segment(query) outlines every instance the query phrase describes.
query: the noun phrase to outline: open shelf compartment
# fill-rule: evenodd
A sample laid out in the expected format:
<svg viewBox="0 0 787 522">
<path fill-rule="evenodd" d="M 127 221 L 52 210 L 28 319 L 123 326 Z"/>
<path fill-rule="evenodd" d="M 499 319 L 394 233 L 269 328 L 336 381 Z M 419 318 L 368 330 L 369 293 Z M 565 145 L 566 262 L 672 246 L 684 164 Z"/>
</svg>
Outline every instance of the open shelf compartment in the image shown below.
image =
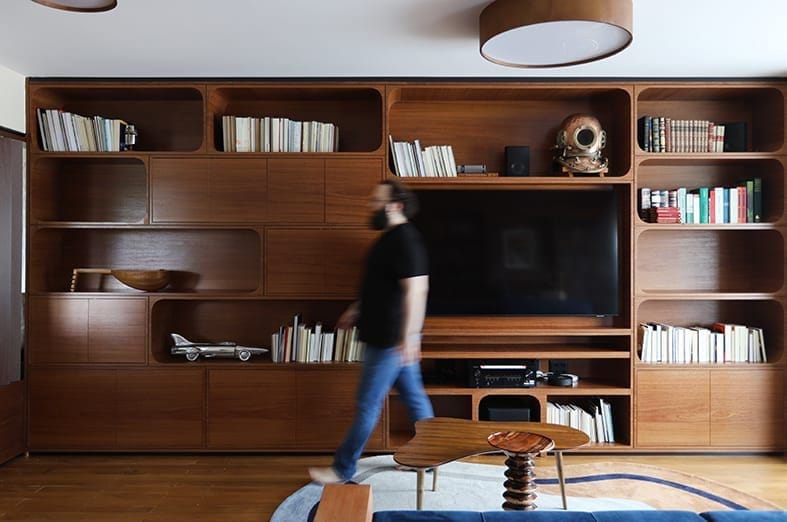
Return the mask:
<svg viewBox="0 0 787 522">
<path fill-rule="evenodd" d="M 393 449 L 404 444 L 415 435 L 414 426 L 409 416 L 405 406 L 397 395 L 389 395 L 389 446 Z M 473 420 L 472 397 L 468 390 L 468 395 L 443 395 L 428 393 L 436 417 L 446 417 Z"/>
<path fill-rule="evenodd" d="M 294 314 L 300 313 L 304 323 L 312 327 L 319 321 L 329 331 L 333 331 L 335 320 L 349 303 L 348 301 L 270 301 L 254 299 L 173 299 L 163 298 L 153 304 L 151 315 L 151 362 L 163 364 L 198 364 L 243 366 L 240 361 L 229 359 L 200 359 L 194 363 L 187 362 L 184 356 L 174 356 L 169 353 L 172 345 L 170 333 L 179 333 L 194 342 L 209 342 L 232 341 L 242 345 L 266 348 L 270 348 L 272 333 L 277 332 L 280 326 L 291 325 Z M 271 363 L 270 353 L 260 357 L 253 357 L 247 364 Z"/>
<path fill-rule="evenodd" d="M 31 173 L 31 221 L 35 223 L 46 222 L 68 222 L 142 224 L 147 216 L 147 171 L 144 159 L 131 157 L 92 157 L 88 158 L 48 157 L 39 156 L 34 158 Z"/>
<path fill-rule="evenodd" d="M 768 364 L 777 364 L 784 361 L 784 345 L 785 311 L 783 303 L 774 299 L 752 300 L 717 300 L 707 299 L 697 300 L 645 299 L 637 307 L 637 318 L 640 323 L 659 323 L 682 327 L 701 326 L 709 329 L 716 322 L 736 324 L 763 329 Z M 637 336 L 637 361 L 641 353 L 643 332 L 639 328 Z M 639 364 L 657 368 L 665 365 L 658 363 L 640 363 Z M 718 363 L 712 366 L 727 367 L 730 365 Z M 752 364 L 740 363 L 744 366 L 752 368 Z M 679 366 L 697 366 L 697 364 L 683 364 Z"/>
<path fill-rule="evenodd" d="M 101 116 L 105 118 L 121 119 L 135 126 L 138 133 L 135 150 L 155 152 L 194 152 L 202 149 L 204 130 L 204 90 L 201 86 L 169 85 L 158 83 L 153 84 L 139 83 L 100 83 L 91 84 L 51 84 L 47 83 L 31 84 L 29 92 L 31 112 L 30 119 L 36 138 L 33 142 L 38 151 L 43 150 L 35 110 L 55 108 L 84 116 Z"/>
<path fill-rule="evenodd" d="M 505 147 L 515 145 L 529 146 L 530 154 L 529 172 L 531 176 L 553 176 L 556 172 L 554 160 L 557 133 L 565 117 L 577 113 L 588 114 L 597 118 L 607 135 L 606 146 L 602 151 L 603 156 L 609 158 L 609 177 L 625 176 L 631 169 L 631 95 L 627 88 L 582 86 L 553 86 L 549 88 L 518 85 L 461 86 L 448 84 L 425 86 L 414 85 L 395 87 L 389 91 L 389 132 L 395 141 L 411 141 L 419 139 L 422 147 L 433 145 L 452 145 L 456 164 L 486 164 L 488 172 L 505 173 Z"/>
<path fill-rule="evenodd" d="M 127 229 L 80 228 L 76 229 L 42 228 L 32 232 L 31 250 L 37 254 L 30 265 L 30 288 L 32 292 L 68 292 L 73 268 L 143 269 L 148 270 L 165 269 L 171 271 L 169 284 L 162 292 L 230 292 L 249 293 L 257 291 L 261 285 L 261 241 L 257 230 L 241 229 Z M 78 280 L 77 292 L 112 292 L 141 293 L 108 276 L 86 275 Z"/>
<path fill-rule="evenodd" d="M 637 189 L 648 188 L 652 190 L 673 190 L 683 187 L 690 191 L 702 187 L 735 187 L 741 182 L 758 177 L 762 178 L 762 223 L 776 223 L 784 221 L 784 187 L 785 165 L 783 158 L 734 159 L 704 158 L 681 159 L 666 157 L 650 157 L 639 162 L 637 169 Z"/>
<path fill-rule="evenodd" d="M 637 119 L 644 116 L 656 116 L 677 119 L 706 120 L 716 123 L 745 122 L 747 127 L 747 152 L 778 152 L 784 150 L 785 115 L 784 88 L 772 86 L 701 85 L 691 86 L 663 86 L 647 86 L 639 91 L 637 97 Z M 643 152 L 641 148 L 637 144 L 637 152 Z"/>
<path fill-rule="evenodd" d="M 208 103 L 210 113 L 209 124 L 209 136 L 213 137 L 211 144 L 212 151 L 222 151 L 222 116 L 261 117 L 275 117 L 301 121 L 315 121 L 337 125 L 339 132 L 339 152 L 367 153 L 377 151 L 382 146 L 383 112 L 383 88 L 379 86 L 347 85 L 307 85 L 301 84 L 289 85 L 277 84 L 253 85 L 241 85 L 228 86 L 209 86 Z"/>
<path fill-rule="evenodd" d="M 773 293 L 780 292 L 784 286 L 784 238 L 779 230 L 695 230 L 646 230 L 639 234 L 637 241 L 636 267 L 638 292 L 649 294 L 676 292 L 758 292 Z"/>
<path fill-rule="evenodd" d="M 578 449 L 581 451 L 586 449 L 601 450 L 612 449 L 630 446 L 632 442 L 631 429 L 631 398 L 624 396 L 601 395 L 597 396 L 571 396 L 565 395 L 555 396 L 547 395 L 547 401 L 558 404 L 567 405 L 573 404 L 582 407 L 591 407 L 598 404 L 598 398 L 602 399 L 610 404 L 612 413 L 612 424 L 615 442 L 601 443 L 591 443 Z M 544 421 L 546 421 L 546 411 L 544 414 Z"/>
</svg>

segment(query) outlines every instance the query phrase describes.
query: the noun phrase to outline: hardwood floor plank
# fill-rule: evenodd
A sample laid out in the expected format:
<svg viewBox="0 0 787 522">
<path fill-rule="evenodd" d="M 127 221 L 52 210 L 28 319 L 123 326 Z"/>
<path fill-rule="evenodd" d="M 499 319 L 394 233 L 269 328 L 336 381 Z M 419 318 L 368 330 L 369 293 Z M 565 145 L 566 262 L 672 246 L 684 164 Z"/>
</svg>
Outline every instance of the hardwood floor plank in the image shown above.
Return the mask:
<svg viewBox="0 0 787 522">
<path fill-rule="evenodd" d="M 237 522 L 268 520 L 279 504 L 294 491 L 308 482 L 307 467 L 330 464 L 331 457 L 325 455 L 64 455 L 41 454 L 13 460 L 0 468 L 0 521 L 34 521 L 83 522 L 96 519 L 105 522 L 170 522 L 177 519 L 195 522 L 226 520 Z M 565 465 L 606 461 L 636 462 L 682 471 L 729 485 L 730 477 L 736 477 L 732 486 L 787 508 L 787 462 L 780 456 L 740 455 L 572 455 L 565 456 Z M 470 461 L 502 464 L 503 456 L 483 456 Z M 551 456 L 538 461 L 538 466 L 552 466 Z"/>
</svg>

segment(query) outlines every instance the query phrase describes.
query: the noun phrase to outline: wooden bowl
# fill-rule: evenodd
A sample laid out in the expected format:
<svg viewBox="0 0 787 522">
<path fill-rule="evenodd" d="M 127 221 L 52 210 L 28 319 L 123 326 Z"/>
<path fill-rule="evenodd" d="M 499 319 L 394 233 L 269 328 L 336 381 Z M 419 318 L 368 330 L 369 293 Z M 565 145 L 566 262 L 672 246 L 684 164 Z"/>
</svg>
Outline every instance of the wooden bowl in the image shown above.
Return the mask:
<svg viewBox="0 0 787 522">
<path fill-rule="evenodd" d="M 139 290 L 148 291 L 155 291 L 165 287 L 169 284 L 170 278 L 169 271 L 161 269 L 157 270 L 116 270 L 112 269 L 111 274 L 122 283 L 128 286 Z"/>
</svg>

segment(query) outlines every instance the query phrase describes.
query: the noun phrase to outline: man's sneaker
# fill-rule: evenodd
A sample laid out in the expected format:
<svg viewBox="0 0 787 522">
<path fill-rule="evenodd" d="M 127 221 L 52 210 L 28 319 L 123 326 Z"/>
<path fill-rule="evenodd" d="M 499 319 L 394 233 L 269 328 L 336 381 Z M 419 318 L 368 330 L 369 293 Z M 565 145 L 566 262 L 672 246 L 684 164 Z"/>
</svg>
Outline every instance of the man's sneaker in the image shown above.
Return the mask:
<svg viewBox="0 0 787 522">
<path fill-rule="evenodd" d="M 342 483 L 346 481 L 340 477 L 332 467 L 314 467 L 309 469 L 309 475 L 313 482 L 320 484 Z"/>
</svg>

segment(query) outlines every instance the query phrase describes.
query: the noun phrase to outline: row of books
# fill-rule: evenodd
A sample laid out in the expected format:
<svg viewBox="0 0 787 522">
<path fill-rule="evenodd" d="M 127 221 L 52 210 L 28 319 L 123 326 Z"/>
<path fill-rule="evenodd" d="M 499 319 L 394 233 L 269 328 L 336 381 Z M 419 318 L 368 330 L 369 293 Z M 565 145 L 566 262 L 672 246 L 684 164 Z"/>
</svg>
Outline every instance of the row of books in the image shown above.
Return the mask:
<svg viewBox="0 0 787 522">
<path fill-rule="evenodd" d="M 647 152 L 674 152 L 681 153 L 704 152 L 724 152 L 725 124 L 717 123 L 706 120 L 694 120 L 674 119 L 662 116 L 650 116 L 646 115 L 638 119 L 638 139 L 641 149 Z"/>
<path fill-rule="evenodd" d="M 318 322 L 312 328 L 304 324 L 300 315 L 296 314 L 291 325 L 281 326 L 278 331 L 272 334 L 271 355 L 273 363 L 299 362 L 304 363 L 327 362 L 333 361 L 344 362 L 357 362 L 363 360 L 365 345 L 360 341 L 357 326 L 347 330 L 339 328 L 334 332 L 324 330 L 322 324 Z"/>
<path fill-rule="evenodd" d="M 601 398 L 596 398 L 571 404 L 547 403 L 547 423 L 565 425 L 582 431 L 588 435 L 591 443 L 614 443 L 615 439 L 611 403 Z"/>
<path fill-rule="evenodd" d="M 440 145 L 428 146 L 422 150 L 419 139 L 412 142 L 396 142 L 389 134 L 389 142 L 394 165 L 395 175 L 402 177 L 457 177 L 457 167 L 451 145 Z"/>
<path fill-rule="evenodd" d="M 223 151 L 228 152 L 335 152 L 339 150 L 339 130 L 335 124 L 312 121 L 299 121 L 275 117 L 260 117 L 222 116 L 222 127 Z"/>
<path fill-rule="evenodd" d="M 762 178 L 754 178 L 740 182 L 736 187 L 702 187 L 690 190 L 684 187 L 671 190 L 661 190 L 644 187 L 640 189 L 640 216 L 646 221 L 656 223 L 714 224 L 760 223 L 762 218 Z"/>
<path fill-rule="evenodd" d="M 763 330 L 759 328 L 727 323 L 716 322 L 709 328 L 700 326 L 682 327 L 659 323 L 644 323 L 640 325 L 642 340 L 640 356 L 642 362 L 675 364 L 690 363 L 767 363 L 767 358 Z"/>
<path fill-rule="evenodd" d="M 45 151 L 62 152 L 109 152 L 126 150 L 126 128 L 128 123 L 121 119 L 106 118 L 101 116 L 84 116 L 57 109 L 45 109 L 37 108 L 36 113 L 41 136 L 41 142 Z"/>
</svg>

